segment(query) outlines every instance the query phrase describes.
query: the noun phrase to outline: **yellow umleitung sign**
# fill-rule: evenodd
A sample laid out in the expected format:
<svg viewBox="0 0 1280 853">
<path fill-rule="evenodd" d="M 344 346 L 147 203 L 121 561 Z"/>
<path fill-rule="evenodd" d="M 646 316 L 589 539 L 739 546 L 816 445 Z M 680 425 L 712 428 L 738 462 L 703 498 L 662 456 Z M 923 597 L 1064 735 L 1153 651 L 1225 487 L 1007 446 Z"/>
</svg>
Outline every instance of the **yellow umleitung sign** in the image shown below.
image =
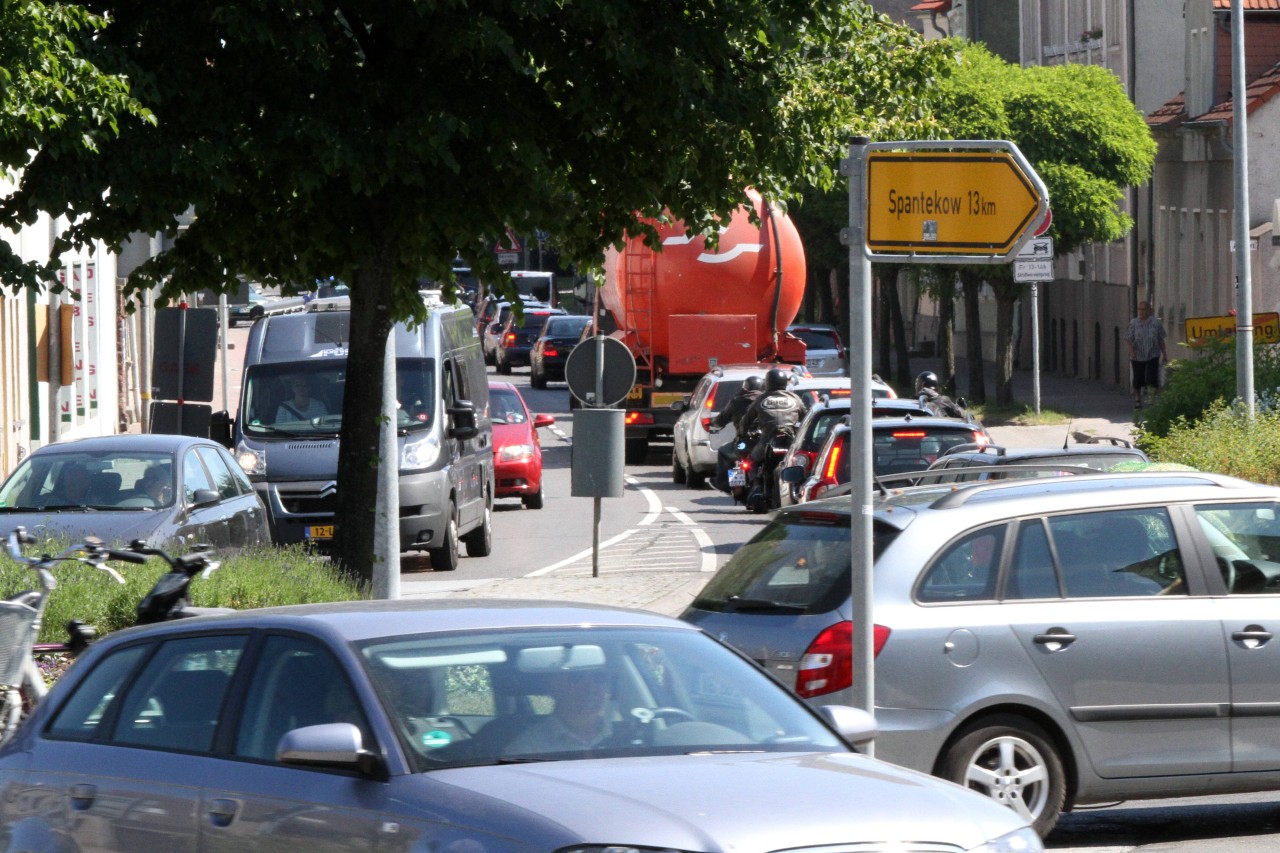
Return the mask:
<svg viewBox="0 0 1280 853">
<path fill-rule="evenodd" d="M 868 151 L 867 156 L 866 242 L 869 253 L 897 254 L 903 253 L 988 256 L 1009 254 L 1040 213 L 1041 198 L 1037 186 L 1008 151 L 916 151 Z"/>
<path fill-rule="evenodd" d="M 1213 340 L 1235 336 L 1237 316 L 1228 315 L 1210 317 L 1188 318 L 1185 322 L 1185 330 L 1187 345 L 1193 347 L 1202 346 Z M 1280 343 L 1280 313 L 1274 312 L 1253 314 L 1254 338 L 1255 343 Z"/>
</svg>

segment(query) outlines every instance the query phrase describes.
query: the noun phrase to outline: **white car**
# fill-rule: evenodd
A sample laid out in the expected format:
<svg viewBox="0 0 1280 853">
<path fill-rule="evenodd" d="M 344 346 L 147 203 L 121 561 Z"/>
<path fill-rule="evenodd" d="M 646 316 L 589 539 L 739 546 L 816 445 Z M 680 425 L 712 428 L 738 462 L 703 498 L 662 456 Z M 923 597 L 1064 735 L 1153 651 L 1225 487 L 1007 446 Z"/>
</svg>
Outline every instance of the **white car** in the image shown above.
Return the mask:
<svg viewBox="0 0 1280 853">
<path fill-rule="evenodd" d="M 787 330 L 793 336 L 801 339 L 806 345 L 806 365 L 809 372 L 815 376 L 823 375 L 848 376 L 847 351 L 835 326 L 824 324 L 798 323 L 789 326 Z"/>
</svg>

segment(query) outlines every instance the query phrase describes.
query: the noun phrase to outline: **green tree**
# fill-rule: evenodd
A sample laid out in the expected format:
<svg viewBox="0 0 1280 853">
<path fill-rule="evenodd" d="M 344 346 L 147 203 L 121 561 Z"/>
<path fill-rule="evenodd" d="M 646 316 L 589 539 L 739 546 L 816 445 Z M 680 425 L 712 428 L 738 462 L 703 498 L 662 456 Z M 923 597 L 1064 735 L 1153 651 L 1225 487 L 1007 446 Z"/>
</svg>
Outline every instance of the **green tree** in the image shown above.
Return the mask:
<svg viewBox="0 0 1280 853">
<path fill-rule="evenodd" d="M 1023 68 L 1003 62 L 980 45 L 964 43 L 957 72 L 940 83 L 940 103 L 934 108 L 939 123 L 947 127 L 949 138 L 1009 139 L 1015 143 L 1035 168 L 1048 189 L 1053 212 L 1051 232 L 1057 252 L 1066 254 L 1088 243 L 1114 241 L 1126 236 L 1134 222 L 1119 206 L 1125 188 L 1145 183 L 1150 177 L 1157 147 L 1141 114 L 1128 99 L 1117 77 L 1105 67 L 1086 65 L 1039 66 Z M 982 280 L 991 285 L 997 300 L 996 337 L 996 403 L 1012 403 L 1013 323 L 1016 303 L 1024 287 L 1013 282 L 1011 265 L 961 267 L 960 275 L 976 319 L 976 290 Z M 969 327 L 970 395 L 977 401 L 983 401 L 980 328 Z M 973 390 L 975 380 L 982 394 Z"/>
<path fill-rule="evenodd" d="M 47 157 L 68 159 L 97 152 L 101 144 L 117 135 L 121 122 L 151 122 L 150 113 L 131 97 L 126 77 L 102 72 L 77 49 L 82 40 L 94 38 L 106 24 L 105 19 L 79 6 L 67 4 L 45 4 L 36 0 L 0 3 L 0 169 L 17 172 L 27 166 L 35 149 L 44 152 Z M 5 243 L 0 249 L 0 263 L 9 270 L 21 270 L 18 275 L 4 277 L 8 284 L 53 279 L 51 272 L 40 262 L 25 263 L 16 258 Z M 34 208 L 5 206 L 0 224 L 14 230 L 34 221 L 40 211 Z"/>
<path fill-rule="evenodd" d="M 338 557 L 347 573 L 371 577 L 382 354 L 392 323 L 425 312 L 416 284 L 421 276 L 449 282 L 450 259 L 460 253 L 483 279 L 499 280 L 492 245 L 508 226 L 525 235 L 541 228 L 554 233 L 563 259 L 587 267 L 642 218 L 669 211 L 696 229 L 707 229 L 740 203 L 745 185 L 783 202 L 805 185 L 829 186 L 847 133 L 894 116 L 915 116 L 918 94 L 932 79 L 943 52 L 859 3 L 792 3 L 785 0 L 703 0 L 650 4 L 579 0 L 343 3 L 338 0 L 248 0 L 212 5 L 100 0 L 90 7 L 112 23 L 79 46 L 100 67 L 125 76 L 159 121 L 152 127 L 126 127 L 94 157 L 39 151 L 0 213 L 39 209 L 70 215 L 74 225 L 54 249 L 101 238 L 114 245 L 135 231 L 173 233 L 173 247 L 130 274 L 131 290 L 160 283 L 168 296 L 202 288 L 229 289 L 237 273 L 292 288 L 335 274 L 352 285 L 350 372 L 368 379 L 346 389 L 339 471 Z M 175 217 L 190 208 L 196 219 L 178 236 Z M 7 280 L 32 283 L 8 256 Z"/>
</svg>

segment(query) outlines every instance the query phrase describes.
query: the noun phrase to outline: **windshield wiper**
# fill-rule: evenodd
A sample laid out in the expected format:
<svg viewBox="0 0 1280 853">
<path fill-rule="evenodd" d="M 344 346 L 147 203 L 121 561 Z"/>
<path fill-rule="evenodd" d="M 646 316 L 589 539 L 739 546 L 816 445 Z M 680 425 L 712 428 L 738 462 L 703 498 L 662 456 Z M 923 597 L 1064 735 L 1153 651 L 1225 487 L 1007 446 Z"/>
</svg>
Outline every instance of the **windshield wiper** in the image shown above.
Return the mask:
<svg viewBox="0 0 1280 853">
<path fill-rule="evenodd" d="M 766 599 L 759 599 L 745 598 L 738 596 L 731 596 L 725 601 L 731 608 L 730 612 L 763 611 L 770 611 L 786 613 L 803 613 L 808 609 L 807 605 L 779 602 Z"/>
<path fill-rule="evenodd" d="M 103 508 L 98 506 L 71 504 L 63 504 L 61 505 L 47 505 L 42 507 L 29 509 L 25 511 L 57 511 L 74 510 L 97 511 Z"/>
<path fill-rule="evenodd" d="M 305 437 L 311 433 L 302 433 L 295 431 L 282 429 L 274 425 L 260 424 L 250 424 L 246 431 L 256 432 L 261 431 L 291 437 Z"/>
</svg>

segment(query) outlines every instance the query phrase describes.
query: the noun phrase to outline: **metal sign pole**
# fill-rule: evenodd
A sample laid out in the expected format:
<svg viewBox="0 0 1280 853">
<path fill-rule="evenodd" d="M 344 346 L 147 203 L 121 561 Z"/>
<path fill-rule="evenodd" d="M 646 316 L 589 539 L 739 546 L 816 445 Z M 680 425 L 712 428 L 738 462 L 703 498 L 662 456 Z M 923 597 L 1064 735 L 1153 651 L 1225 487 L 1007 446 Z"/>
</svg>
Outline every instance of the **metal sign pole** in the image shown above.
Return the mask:
<svg viewBox="0 0 1280 853">
<path fill-rule="evenodd" d="M 1039 332 L 1038 323 L 1038 284 L 1033 281 L 1030 285 L 1031 329 L 1033 373 L 1033 396 L 1035 413 L 1039 415 L 1041 411 L 1040 364 Z"/>
<path fill-rule="evenodd" d="M 866 253 L 866 161 L 869 138 L 859 137 L 851 141 L 848 159 L 844 163 L 849 182 L 850 215 L 848 232 L 850 283 L 849 312 L 849 370 L 852 407 L 848 439 L 850 466 L 851 501 L 852 679 L 853 705 L 874 714 L 873 593 L 873 564 L 871 486 L 872 475 L 871 408 L 871 262 Z"/>
</svg>

